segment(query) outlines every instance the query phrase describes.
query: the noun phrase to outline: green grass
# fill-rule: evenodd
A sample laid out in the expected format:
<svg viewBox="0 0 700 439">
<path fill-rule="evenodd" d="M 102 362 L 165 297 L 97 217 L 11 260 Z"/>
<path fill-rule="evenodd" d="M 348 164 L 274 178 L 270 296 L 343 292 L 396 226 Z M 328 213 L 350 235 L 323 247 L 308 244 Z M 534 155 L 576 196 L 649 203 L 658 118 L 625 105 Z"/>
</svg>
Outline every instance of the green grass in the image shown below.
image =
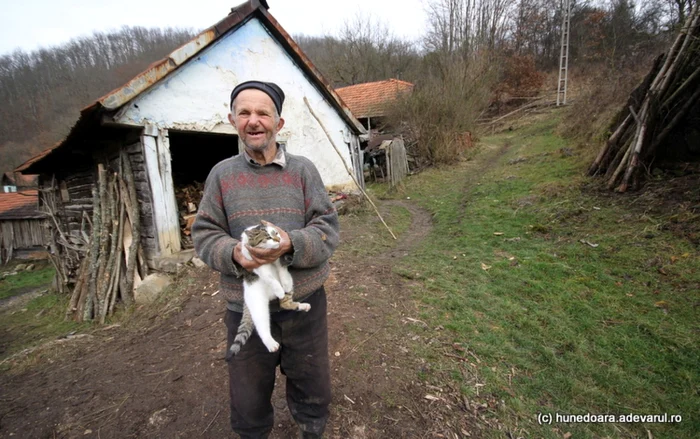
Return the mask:
<svg viewBox="0 0 700 439">
<path fill-rule="evenodd" d="M 338 250 L 338 255 L 358 257 L 368 257 L 375 256 L 393 247 L 395 242 L 369 204 L 365 209 L 356 213 L 341 216 L 341 229 L 352 229 L 361 231 L 359 236 L 351 237 L 349 245 L 342 244 Z M 407 230 L 411 222 L 411 213 L 402 206 L 389 206 L 382 214 L 383 218 L 390 226 L 394 235 L 401 236 Z"/>
<path fill-rule="evenodd" d="M 635 206 L 628 196 L 596 195 L 584 189 L 586 160 L 560 152 L 568 144 L 555 134 L 557 119 L 541 121 L 520 130 L 485 138 L 480 155 L 472 162 L 425 172 L 406 181 L 402 195 L 412 197 L 435 215 L 434 230 L 422 246 L 395 270 L 415 273 L 424 283 L 414 294 L 428 306 L 423 318 L 450 331 L 451 342 L 460 343 L 482 361 L 464 373 L 454 363 L 434 355 L 439 369 L 460 381 L 462 390 L 470 399 L 488 398 L 505 402 L 505 408 L 493 414 L 502 423 L 528 437 L 558 438 L 568 431 L 576 438 L 647 436 L 647 428 L 655 438 L 692 438 L 700 431 L 699 415 L 700 363 L 698 312 L 700 277 L 698 250 L 688 241 L 659 227 L 664 218 L 649 218 L 642 206 Z M 537 424 L 537 412 L 627 414 L 682 414 L 681 424 Z M 487 167 L 487 157 L 499 157 L 493 166 Z M 477 390 L 469 376 L 486 385 Z M 503 437 L 501 432 L 493 432 L 492 437 Z"/>
<path fill-rule="evenodd" d="M 68 305 L 69 296 L 50 293 L 35 298 L 27 303 L 24 307 L 5 310 L 0 313 L 0 329 L 2 333 L 0 349 L 0 361 L 24 349 L 40 345 L 49 339 L 53 339 L 90 327 L 89 323 L 77 323 L 70 321 L 64 321 L 65 312 Z M 9 368 L 8 363 L 2 369 Z"/>
<path fill-rule="evenodd" d="M 37 267 L 31 271 L 23 271 L 0 280 L 0 300 L 24 293 L 34 288 L 40 288 L 49 286 L 53 277 L 55 271 L 51 265 L 42 263 L 36 263 Z M 0 267 L 1 272 L 11 272 L 16 264 Z"/>
</svg>

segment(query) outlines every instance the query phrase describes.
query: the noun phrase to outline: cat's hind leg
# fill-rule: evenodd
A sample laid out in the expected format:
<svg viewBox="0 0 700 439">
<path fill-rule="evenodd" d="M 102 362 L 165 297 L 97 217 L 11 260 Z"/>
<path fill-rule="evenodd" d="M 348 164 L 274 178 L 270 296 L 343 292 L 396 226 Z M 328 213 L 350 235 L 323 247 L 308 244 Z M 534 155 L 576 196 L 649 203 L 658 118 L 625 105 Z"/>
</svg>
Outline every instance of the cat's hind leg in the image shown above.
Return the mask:
<svg viewBox="0 0 700 439">
<path fill-rule="evenodd" d="M 277 271 L 278 278 L 281 285 L 285 293 L 285 294 L 289 294 L 293 292 L 293 279 L 287 268 L 282 266 L 279 261 L 275 261 L 275 268 Z"/>
<path fill-rule="evenodd" d="M 287 310 L 292 310 L 308 312 L 310 309 L 310 304 L 306 303 L 295 302 L 293 299 L 293 292 L 288 292 L 290 293 L 285 293 L 284 297 L 280 301 L 280 308 Z"/>
<path fill-rule="evenodd" d="M 310 305 L 305 303 L 301 303 L 293 301 L 293 279 L 287 268 L 282 266 L 277 260 L 275 264 L 281 285 L 284 291 L 284 296 L 280 298 L 280 306 L 282 309 L 289 310 L 303 311 L 308 312 L 310 309 Z"/>
<path fill-rule="evenodd" d="M 256 331 L 269 352 L 276 352 L 279 348 L 279 343 L 271 336 L 270 326 L 269 303 L 266 298 L 261 293 L 257 292 L 257 297 L 250 300 L 246 297 L 246 305 L 248 306 L 254 325 Z"/>
</svg>

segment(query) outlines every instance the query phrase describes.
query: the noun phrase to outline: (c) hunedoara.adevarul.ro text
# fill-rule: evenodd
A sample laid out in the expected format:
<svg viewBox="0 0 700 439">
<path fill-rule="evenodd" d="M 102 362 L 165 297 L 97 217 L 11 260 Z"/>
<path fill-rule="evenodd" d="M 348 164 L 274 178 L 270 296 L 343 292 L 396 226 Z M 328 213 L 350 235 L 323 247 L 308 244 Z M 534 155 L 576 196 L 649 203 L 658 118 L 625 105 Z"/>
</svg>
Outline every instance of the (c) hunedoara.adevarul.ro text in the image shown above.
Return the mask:
<svg viewBox="0 0 700 439">
<path fill-rule="evenodd" d="M 670 414 L 666 413 L 660 414 L 634 414 L 630 413 L 624 414 L 596 414 L 590 413 L 582 414 L 548 413 L 540 412 L 537 416 L 537 420 L 540 425 L 550 425 L 553 423 L 645 423 L 678 423 L 682 422 L 682 416 L 678 414 Z"/>
</svg>

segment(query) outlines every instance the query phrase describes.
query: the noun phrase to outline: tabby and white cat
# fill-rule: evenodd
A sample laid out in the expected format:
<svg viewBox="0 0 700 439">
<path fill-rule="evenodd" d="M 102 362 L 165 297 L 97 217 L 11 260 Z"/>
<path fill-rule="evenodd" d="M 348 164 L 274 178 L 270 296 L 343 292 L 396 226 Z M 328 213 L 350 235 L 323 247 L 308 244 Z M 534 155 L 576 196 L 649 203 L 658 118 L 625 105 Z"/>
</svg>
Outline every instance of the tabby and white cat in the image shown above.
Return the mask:
<svg viewBox="0 0 700 439">
<path fill-rule="evenodd" d="M 260 266 L 251 272 L 245 271 L 243 278 L 244 304 L 243 313 L 236 337 L 227 352 L 226 359 L 228 361 L 239 352 L 255 329 L 269 351 L 274 352 L 279 349 L 279 343 L 271 336 L 270 327 L 269 302 L 274 299 L 279 299 L 281 308 L 287 310 L 310 311 L 310 304 L 293 302 L 293 280 L 286 267 L 281 265 L 279 259 L 274 262 Z M 279 247 L 280 236 L 275 227 L 263 223 L 248 228 L 241 234 L 242 252 L 243 256 L 252 260 L 246 246 L 270 249 Z"/>
</svg>

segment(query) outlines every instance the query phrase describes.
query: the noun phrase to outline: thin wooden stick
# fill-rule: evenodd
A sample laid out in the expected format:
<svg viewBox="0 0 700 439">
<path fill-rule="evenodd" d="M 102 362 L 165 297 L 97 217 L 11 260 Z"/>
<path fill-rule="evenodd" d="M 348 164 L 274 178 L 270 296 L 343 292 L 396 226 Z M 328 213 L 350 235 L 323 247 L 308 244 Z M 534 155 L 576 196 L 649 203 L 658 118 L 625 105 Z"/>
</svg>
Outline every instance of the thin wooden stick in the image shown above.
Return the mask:
<svg viewBox="0 0 700 439">
<path fill-rule="evenodd" d="M 100 231 L 102 226 L 101 205 L 98 187 L 92 187 L 93 201 L 93 227 L 91 233 L 92 237 L 90 247 L 90 267 L 89 271 L 90 275 L 88 283 L 88 294 L 82 308 L 79 301 L 79 313 L 80 311 L 79 321 L 91 320 L 96 293 L 98 265 Z"/>
<path fill-rule="evenodd" d="M 362 193 L 370 203 L 373 207 L 376 213 L 381 221 L 395 240 L 397 239 L 393 232 L 384 220 L 378 209 L 366 192 L 364 191 L 352 172 L 346 163 L 339 149 L 336 145 L 325 126 L 320 119 L 313 110 L 309 103 L 308 99 L 304 96 L 304 101 L 310 112 L 319 124 L 339 156 L 348 173 Z"/>
<path fill-rule="evenodd" d="M 67 308 L 65 317 L 65 321 L 69 321 L 75 313 L 77 309 L 79 300 L 81 298 L 81 294 L 83 290 L 83 285 L 85 284 L 87 277 L 87 270 L 89 262 L 89 247 L 88 251 L 84 258 L 84 259 L 80 266 L 73 293 L 72 293 L 68 308 Z"/>
<path fill-rule="evenodd" d="M 99 311 L 99 318 L 100 324 L 104 324 L 111 300 L 111 295 L 113 291 L 113 285 L 115 274 L 117 274 L 115 263 L 119 262 L 117 253 L 119 221 L 118 213 L 119 195 L 117 187 L 117 180 L 118 176 L 115 172 L 109 185 L 110 213 L 111 220 L 109 257 L 108 257 L 102 285 L 104 292 L 104 300 Z"/>
<path fill-rule="evenodd" d="M 131 227 L 132 241 L 128 251 L 128 255 L 125 267 L 125 281 L 124 288 L 122 292 L 122 299 L 127 307 L 133 304 L 133 290 L 135 269 L 137 274 L 138 255 L 141 231 L 138 203 L 133 171 L 128 153 L 121 151 L 121 162 L 123 167 L 124 179 L 120 181 L 122 196 L 126 209 L 126 213 Z"/>
<path fill-rule="evenodd" d="M 111 316 L 113 312 L 114 306 L 119 288 L 120 287 L 123 246 L 123 239 L 125 216 L 126 216 L 125 209 L 125 204 L 119 196 L 118 200 L 120 207 L 118 232 L 116 241 L 117 243 L 117 253 L 115 261 L 115 274 L 113 281 L 111 297 L 108 309 L 108 314 Z M 119 177 L 119 178 L 121 182 L 121 177 Z"/>
<path fill-rule="evenodd" d="M 211 426 L 217 418 L 221 411 L 221 409 L 219 409 L 215 415 L 205 429 L 202 431 L 201 435 L 205 435 L 204 434 Z"/>
</svg>

